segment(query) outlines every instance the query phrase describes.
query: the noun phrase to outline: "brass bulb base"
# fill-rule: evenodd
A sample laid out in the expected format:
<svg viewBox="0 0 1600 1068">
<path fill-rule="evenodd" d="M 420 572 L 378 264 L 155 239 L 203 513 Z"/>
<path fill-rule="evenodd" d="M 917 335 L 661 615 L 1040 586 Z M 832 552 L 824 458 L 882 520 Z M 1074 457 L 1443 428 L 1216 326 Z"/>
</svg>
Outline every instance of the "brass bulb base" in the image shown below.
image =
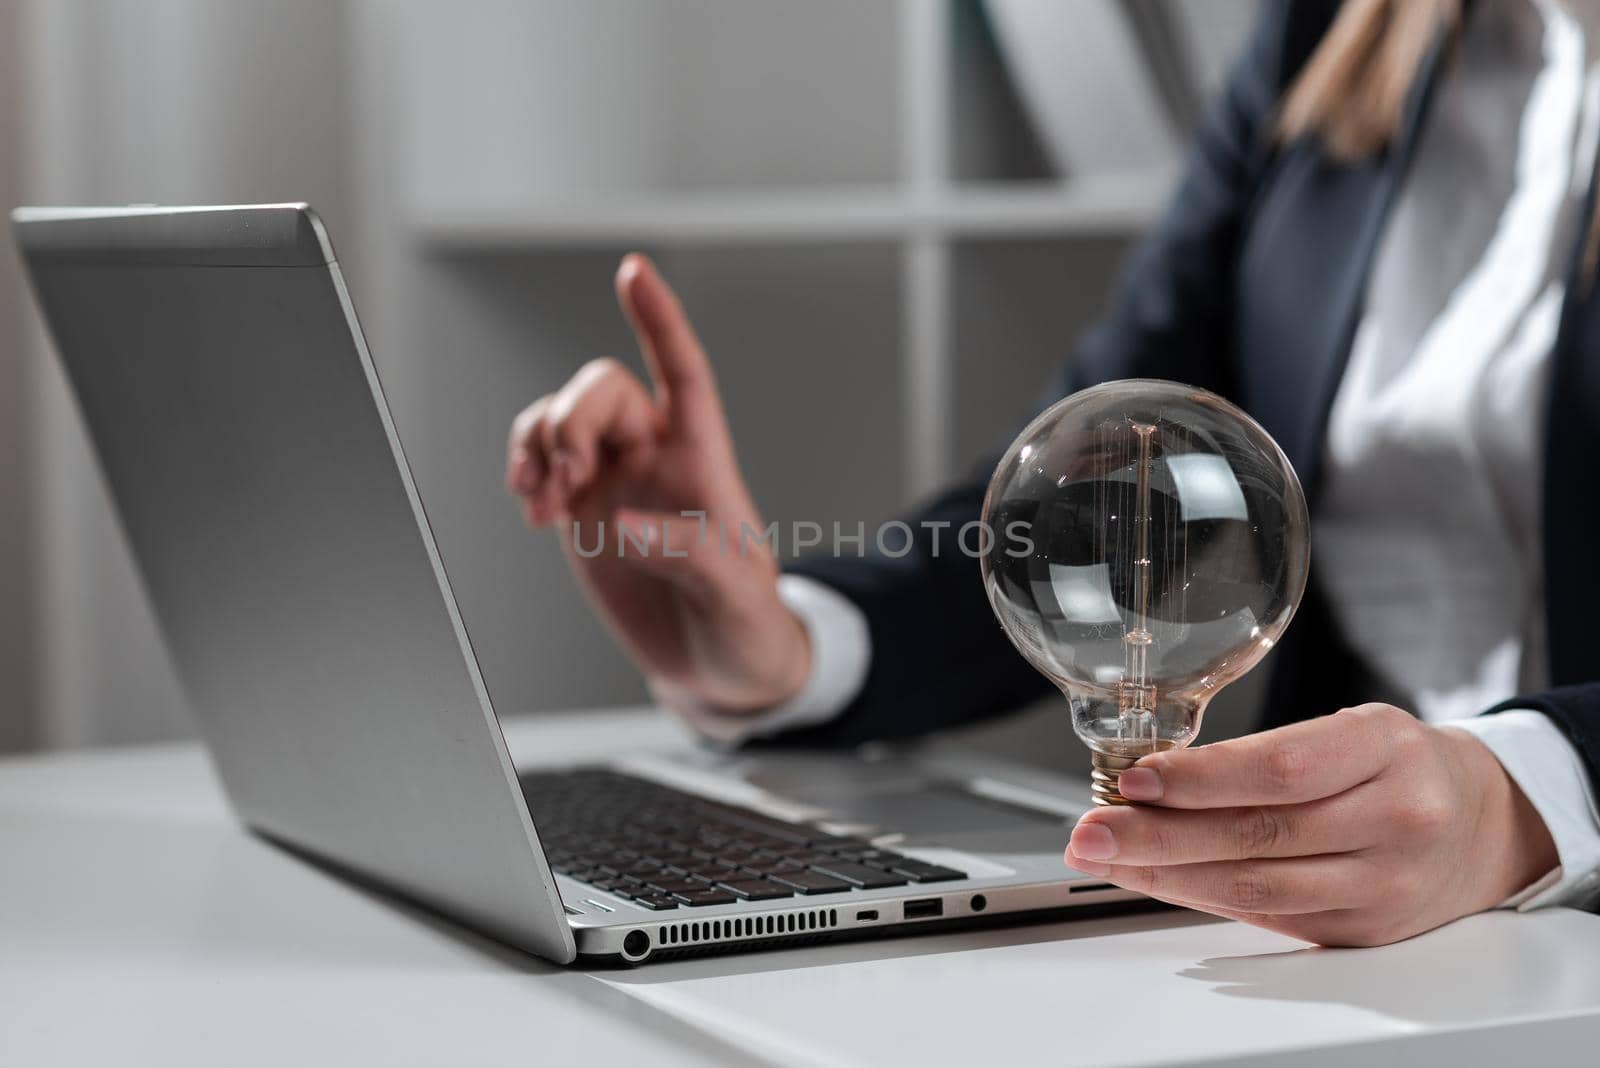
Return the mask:
<svg viewBox="0 0 1600 1068">
<path fill-rule="evenodd" d="M 1093 803 L 1101 806 L 1134 804 L 1118 791 L 1119 773 L 1133 766 L 1138 760 L 1139 756 L 1116 756 L 1094 751 L 1092 755 L 1091 782 L 1091 792 Z"/>
</svg>

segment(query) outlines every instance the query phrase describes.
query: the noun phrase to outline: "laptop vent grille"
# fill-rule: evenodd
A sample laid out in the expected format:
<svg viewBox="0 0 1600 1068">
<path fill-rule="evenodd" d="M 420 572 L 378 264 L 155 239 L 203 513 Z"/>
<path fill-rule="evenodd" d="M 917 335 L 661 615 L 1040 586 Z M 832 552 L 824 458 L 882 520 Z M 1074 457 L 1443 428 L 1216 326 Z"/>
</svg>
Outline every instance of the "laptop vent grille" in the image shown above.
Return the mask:
<svg viewBox="0 0 1600 1068">
<path fill-rule="evenodd" d="M 658 928 L 658 943 L 663 949 L 681 945 L 804 934 L 838 927 L 838 910 L 829 908 L 783 913 L 772 913 L 743 917 L 734 917 L 664 925 Z"/>
</svg>

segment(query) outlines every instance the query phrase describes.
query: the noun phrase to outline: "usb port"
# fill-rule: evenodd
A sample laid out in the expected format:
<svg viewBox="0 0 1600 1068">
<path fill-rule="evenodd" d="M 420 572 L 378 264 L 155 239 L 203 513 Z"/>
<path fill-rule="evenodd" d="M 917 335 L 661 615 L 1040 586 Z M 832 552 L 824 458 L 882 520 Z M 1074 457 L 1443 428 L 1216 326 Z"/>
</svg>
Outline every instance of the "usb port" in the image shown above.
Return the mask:
<svg viewBox="0 0 1600 1068">
<path fill-rule="evenodd" d="M 908 920 L 943 916 L 943 899 L 935 898 L 910 900 L 904 903 L 904 918 Z"/>
<path fill-rule="evenodd" d="M 879 917 L 879 913 L 877 909 L 864 910 L 856 911 L 855 918 L 858 922 L 863 921 L 876 921 Z"/>
</svg>

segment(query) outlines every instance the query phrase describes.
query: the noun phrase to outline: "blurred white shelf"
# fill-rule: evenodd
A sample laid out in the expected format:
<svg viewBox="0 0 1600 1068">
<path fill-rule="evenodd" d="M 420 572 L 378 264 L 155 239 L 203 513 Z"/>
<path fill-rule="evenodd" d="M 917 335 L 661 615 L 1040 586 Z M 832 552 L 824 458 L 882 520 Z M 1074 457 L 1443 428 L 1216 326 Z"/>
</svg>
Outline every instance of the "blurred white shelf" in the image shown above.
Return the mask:
<svg viewBox="0 0 1600 1068">
<path fill-rule="evenodd" d="M 504 251 L 632 245 L 821 244 L 845 242 L 897 241 L 918 236 L 965 238 L 1122 234 L 1140 230 L 1155 220 L 1170 191 L 1174 177 L 1167 173 L 1093 175 L 1060 182 L 971 184 L 919 195 L 897 187 L 672 192 L 663 194 L 618 194 L 614 199 L 567 202 L 531 199 L 521 203 L 466 202 L 422 207 L 413 212 L 413 232 L 425 246 L 441 251 Z"/>
<path fill-rule="evenodd" d="M 953 191 L 930 214 L 927 223 L 933 229 L 955 237 L 1046 236 L 1069 236 L 1075 234 L 1114 234 L 1136 232 L 1152 224 L 1164 208 L 1175 184 L 1175 175 L 1161 170 L 1133 173 L 1086 176 L 1063 182 L 970 184 Z"/>
</svg>

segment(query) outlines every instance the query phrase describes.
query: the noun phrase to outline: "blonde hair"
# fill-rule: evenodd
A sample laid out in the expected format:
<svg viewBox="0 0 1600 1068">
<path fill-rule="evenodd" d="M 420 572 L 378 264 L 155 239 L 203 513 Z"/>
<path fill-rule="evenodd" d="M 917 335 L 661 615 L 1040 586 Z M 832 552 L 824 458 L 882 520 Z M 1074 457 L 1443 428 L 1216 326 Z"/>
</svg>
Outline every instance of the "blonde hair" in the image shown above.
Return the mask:
<svg viewBox="0 0 1600 1068">
<path fill-rule="evenodd" d="M 1347 0 L 1285 96 L 1278 116 L 1277 135 L 1284 142 L 1308 135 L 1317 137 L 1335 158 L 1351 161 L 1377 154 L 1400 132 L 1406 101 L 1430 49 L 1440 32 L 1456 32 L 1461 16 L 1461 0 Z"/>
<path fill-rule="evenodd" d="M 1281 144 L 1307 136 L 1316 137 L 1334 158 L 1348 162 L 1369 158 L 1382 151 L 1401 131 L 1406 104 L 1427 55 L 1440 34 L 1459 35 L 1463 0 L 1345 0 L 1335 19 L 1281 101 L 1275 133 Z M 1600 256 L 1600 214 L 1592 213 L 1585 228 L 1579 278 L 1582 289 L 1590 288 Z"/>
</svg>

